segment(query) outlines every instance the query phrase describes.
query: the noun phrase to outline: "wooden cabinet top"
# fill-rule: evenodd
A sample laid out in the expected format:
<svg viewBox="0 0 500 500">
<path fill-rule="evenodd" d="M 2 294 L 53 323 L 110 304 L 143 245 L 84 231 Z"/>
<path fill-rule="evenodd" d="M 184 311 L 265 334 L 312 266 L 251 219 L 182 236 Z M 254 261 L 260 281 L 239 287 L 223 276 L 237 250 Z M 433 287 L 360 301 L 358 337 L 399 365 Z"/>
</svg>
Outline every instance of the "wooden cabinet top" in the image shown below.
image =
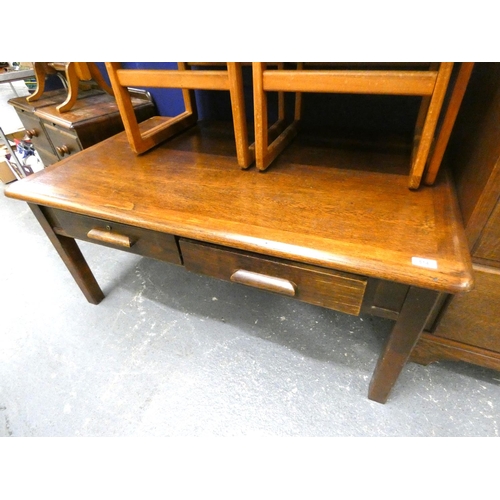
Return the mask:
<svg viewBox="0 0 500 500">
<path fill-rule="evenodd" d="M 66 99 L 67 91 L 63 89 L 59 89 L 57 90 L 47 91 L 37 100 L 32 102 L 28 102 L 25 97 L 17 97 L 9 100 L 9 104 L 21 110 L 33 113 L 38 109 L 49 106 L 54 106 L 61 104 Z M 90 90 L 79 94 L 79 99 L 93 96 L 103 94 L 103 91 L 99 90 Z"/>
<path fill-rule="evenodd" d="M 299 137 L 266 172 L 238 169 L 231 126 L 200 124 L 189 131 L 164 143 L 145 154 L 137 156 L 131 150 L 123 132 L 6 188 L 6 195 L 17 199 L 207 242 L 291 260 L 452 293 L 468 290 L 473 284 L 471 263 L 453 187 L 445 169 L 433 187 L 422 187 L 416 192 L 407 188 L 410 150 L 398 147 L 380 147 L 375 143 L 365 147 L 352 147 L 317 137 Z"/>
<path fill-rule="evenodd" d="M 80 92 L 79 97 L 70 111 L 62 113 L 56 109 L 66 99 L 66 91 L 62 90 L 46 92 L 39 100 L 31 102 L 27 102 L 25 97 L 10 99 L 8 103 L 21 110 L 33 113 L 39 118 L 66 128 L 76 128 L 92 121 L 106 120 L 113 115 L 119 116 L 119 111 L 114 97 L 100 90 L 92 90 Z M 135 97 L 131 98 L 135 109 L 146 106 L 154 109 L 154 104 L 145 92 L 136 91 Z"/>
</svg>

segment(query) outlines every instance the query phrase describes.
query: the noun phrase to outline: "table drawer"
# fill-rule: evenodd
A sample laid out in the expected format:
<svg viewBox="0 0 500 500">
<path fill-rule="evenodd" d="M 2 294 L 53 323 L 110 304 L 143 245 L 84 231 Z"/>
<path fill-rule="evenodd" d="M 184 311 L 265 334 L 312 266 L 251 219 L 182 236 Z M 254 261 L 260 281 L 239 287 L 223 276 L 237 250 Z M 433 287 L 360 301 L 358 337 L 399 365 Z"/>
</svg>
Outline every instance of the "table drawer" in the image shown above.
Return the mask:
<svg viewBox="0 0 500 500">
<path fill-rule="evenodd" d="M 302 301 L 328 308 L 355 315 L 359 314 L 367 282 L 365 278 L 308 265 L 291 262 L 211 245 L 198 243 L 190 240 L 180 239 L 179 243 L 185 267 L 190 271 L 290 296 Z"/>
<path fill-rule="evenodd" d="M 181 265 L 179 250 L 174 236 L 150 230 L 76 214 L 57 209 L 44 207 L 43 210 L 47 218 L 57 234 L 99 244 L 113 248 L 120 249 L 140 255 Z"/>
</svg>

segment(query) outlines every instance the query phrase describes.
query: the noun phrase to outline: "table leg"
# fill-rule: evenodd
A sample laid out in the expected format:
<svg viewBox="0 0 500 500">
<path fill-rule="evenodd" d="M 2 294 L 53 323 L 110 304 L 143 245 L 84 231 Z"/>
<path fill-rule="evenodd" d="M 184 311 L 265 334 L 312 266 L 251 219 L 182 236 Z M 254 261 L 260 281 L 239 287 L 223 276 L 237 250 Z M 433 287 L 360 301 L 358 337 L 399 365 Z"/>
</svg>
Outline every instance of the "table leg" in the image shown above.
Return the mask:
<svg viewBox="0 0 500 500">
<path fill-rule="evenodd" d="M 414 287 L 410 287 L 406 298 L 397 320 L 388 338 L 378 361 L 370 383 L 368 398 L 381 403 L 385 403 L 391 390 L 417 342 L 438 297 L 440 292 Z"/>
<path fill-rule="evenodd" d="M 46 218 L 43 212 L 38 205 L 30 204 L 29 205 L 35 216 L 78 285 L 89 302 L 93 304 L 98 304 L 103 300 L 104 295 L 91 271 L 76 242 L 73 238 L 57 235 Z"/>
</svg>

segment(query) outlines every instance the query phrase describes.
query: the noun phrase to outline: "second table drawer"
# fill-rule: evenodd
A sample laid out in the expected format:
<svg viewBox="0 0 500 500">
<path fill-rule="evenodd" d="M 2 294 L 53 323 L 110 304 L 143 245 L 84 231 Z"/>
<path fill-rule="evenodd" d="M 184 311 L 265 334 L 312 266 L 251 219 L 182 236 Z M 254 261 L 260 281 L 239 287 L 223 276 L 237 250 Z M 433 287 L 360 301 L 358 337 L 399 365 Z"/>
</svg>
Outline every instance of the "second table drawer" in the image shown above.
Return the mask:
<svg viewBox="0 0 500 500">
<path fill-rule="evenodd" d="M 355 315 L 359 314 L 367 282 L 367 278 L 313 266 L 286 261 L 207 244 L 203 244 L 190 240 L 180 239 L 180 247 L 185 267 L 190 271 L 290 296 L 302 301 L 343 312 Z"/>
<path fill-rule="evenodd" d="M 123 250 L 140 255 L 177 264 L 182 264 L 176 240 L 173 235 L 158 232 L 151 230 L 72 213 L 62 210 L 44 207 L 44 213 L 54 229 L 58 234 Z"/>
</svg>

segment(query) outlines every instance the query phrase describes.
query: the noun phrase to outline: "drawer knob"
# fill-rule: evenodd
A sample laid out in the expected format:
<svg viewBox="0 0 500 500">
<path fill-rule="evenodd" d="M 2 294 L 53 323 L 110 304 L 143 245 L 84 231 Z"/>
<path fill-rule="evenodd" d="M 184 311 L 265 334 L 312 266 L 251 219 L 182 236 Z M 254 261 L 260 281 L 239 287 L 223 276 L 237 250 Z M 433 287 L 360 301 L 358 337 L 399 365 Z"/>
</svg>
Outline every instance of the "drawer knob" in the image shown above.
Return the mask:
<svg viewBox="0 0 500 500">
<path fill-rule="evenodd" d="M 87 233 L 87 237 L 94 240 L 119 246 L 126 248 L 129 248 L 133 245 L 134 241 L 128 236 L 113 232 L 109 229 L 94 228 Z"/>
<path fill-rule="evenodd" d="M 64 146 L 58 147 L 60 146 L 56 147 L 56 149 L 58 153 L 61 157 L 65 155 L 66 154 L 70 154 L 70 150 L 68 146 L 66 145 L 62 145 Z"/>
<path fill-rule="evenodd" d="M 36 129 L 26 130 L 26 134 L 30 140 L 32 138 L 38 136 L 38 133 Z"/>
<path fill-rule="evenodd" d="M 296 285 L 288 280 L 245 270 L 237 270 L 230 278 L 231 281 L 237 283 L 246 285 L 261 289 L 278 293 L 293 297 L 296 293 Z"/>
</svg>

